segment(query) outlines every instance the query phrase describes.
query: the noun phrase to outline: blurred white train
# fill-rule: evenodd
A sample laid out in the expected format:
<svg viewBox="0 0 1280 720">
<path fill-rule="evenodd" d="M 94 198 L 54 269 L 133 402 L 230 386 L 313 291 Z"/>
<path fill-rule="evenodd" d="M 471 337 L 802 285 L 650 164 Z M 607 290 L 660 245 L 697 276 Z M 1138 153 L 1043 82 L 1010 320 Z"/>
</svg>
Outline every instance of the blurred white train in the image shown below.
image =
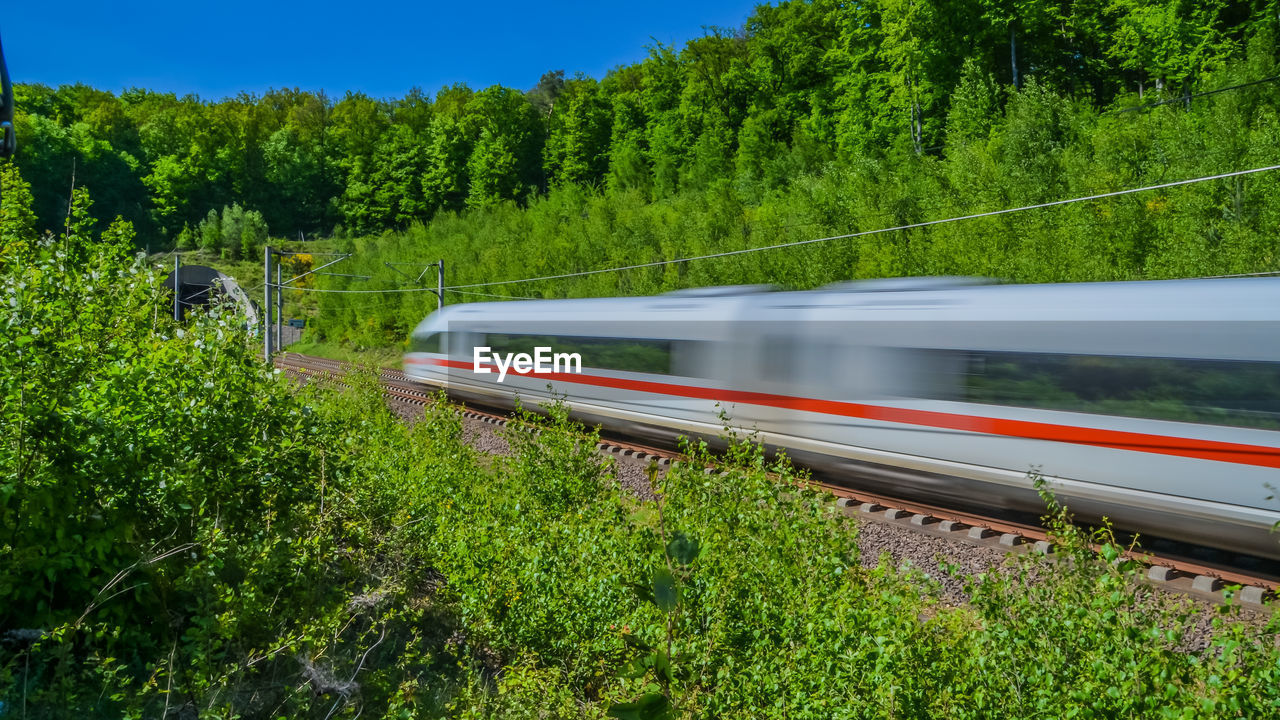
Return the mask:
<svg viewBox="0 0 1280 720">
<path fill-rule="evenodd" d="M 1050 285 L 996 285 L 959 277 L 860 281 L 806 292 L 773 292 L 754 286 L 679 291 L 662 296 L 466 304 L 447 307 L 427 317 L 413 333 L 404 368 L 413 379 L 446 387 L 453 397 L 490 406 L 510 407 L 517 392 L 526 405 L 563 395 L 577 419 L 664 443 L 680 435 L 715 438 L 722 433 L 721 410 L 737 426 L 808 467 L 857 477 L 878 489 L 938 505 L 951 501 L 1036 512 L 1044 510 L 1031 478 L 1038 473 L 1079 518 L 1110 518 L 1122 528 L 1280 560 L 1280 501 L 1271 497 L 1280 483 L 1280 277 Z M 476 372 L 476 348 L 488 348 L 486 357 L 517 358 L 538 348 L 581 357 L 581 367 L 542 373 L 516 362 L 499 383 L 499 372 Z"/>
</svg>

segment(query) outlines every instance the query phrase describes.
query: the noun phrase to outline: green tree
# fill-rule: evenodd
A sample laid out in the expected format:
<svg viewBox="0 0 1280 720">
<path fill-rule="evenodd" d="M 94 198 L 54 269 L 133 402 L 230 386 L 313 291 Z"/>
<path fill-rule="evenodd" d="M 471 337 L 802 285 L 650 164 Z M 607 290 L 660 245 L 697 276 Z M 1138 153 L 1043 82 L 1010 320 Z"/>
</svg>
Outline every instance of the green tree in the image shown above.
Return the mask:
<svg viewBox="0 0 1280 720">
<path fill-rule="evenodd" d="M 833 9 L 830 13 L 837 28 L 837 36 L 831 48 L 823 57 L 833 73 L 833 85 L 829 105 L 835 118 L 829 130 L 838 154 L 844 157 L 877 154 L 892 143 L 893 138 L 902 136 L 903 123 L 894 119 L 902 116 L 888 100 L 893 89 L 888 85 L 881 49 L 881 21 L 877 4 L 856 4 Z"/>
<path fill-rule="evenodd" d="M 464 84 L 441 89 L 437 96 L 425 156 L 425 166 L 422 177 L 422 194 L 427 212 L 433 214 L 441 209 L 458 210 L 464 206 L 469 184 L 467 164 L 476 140 L 475 123 L 466 111 L 475 95 Z"/>
<path fill-rule="evenodd" d="M 957 146 L 976 141 L 982 142 L 987 139 L 1000 110 L 1001 96 L 993 75 L 983 70 L 973 57 L 965 61 L 959 83 L 952 94 L 946 129 L 948 146 Z"/>
<path fill-rule="evenodd" d="M 23 179 L 17 166 L 11 162 L 2 162 L 0 166 L 0 231 L 0 256 L 7 254 L 11 245 L 24 245 L 36 236 L 36 217 L 33 207 L 34 203 L 30 185 Z"/>
<path fill-rule="evenodd" d="M 609 162 L 609 152 L 611 109 L 594 81 L 579 77 L 568 82 L 559 96 L 559 111 L 551 113 L 549 120 L 549 131 L 544 149 L 544 169 L 548 182 L 553 185 L 573 184 L 595 186 L 602 184 Z"/>
<path fill-rule="evenodd" d="M 201 249 L 209 252 L 218 253 L 222 245 L 222 232 L 218 212 L 211 208 L 203 221 L 199 223 L 198 230 Z"/>
<path fill-rule="evenodd" d="M 547 117 L 552 115 L 556 103 L 566 88 L 565 73 L 563 69 L 545 72 L 535 87 L 526 93 L 526 98 L 539 112 L 542 116 Z"/>
<path fill-rule="evenodd" d="M 196 248 L 198 240 L 197 233 L 189 224 L 184 224 L 175 241 L 175 247 L 179 250 L 192 250 Z"/>
<path fill-rule="evenodd" d="M 223 208 L 220 225 L 221 235 L 220 246 L 226 255 L 232 259 L 240 259 L 242 250 L 242 240 L 244 225 L 244 211 L 239 204 L 234 204 Z"/>
<path fill-rule="evenodd" d="M 152 200 L 155 225 L 167 228 L 186 222 L 190 212 L 190 200 L 203 181 L 197 169 L 192 166 L 184 159 L 174 155 L 163 155 L 156 160 L 149 174 L 142 178 L 142 182 L 149 189 Z"/>
<path fill-rule="evenodd" d="M 610 103 L 609 169 L 606 184 L 610 190 L 638 189 L 647 193 L 652 183 L 652 172 L 649 165 L 646 117 L 642 103 L 643 73 L 639 67 L 633 66 L 616 70 L 608 75 L 601 84 L 602 99 Z"/>
<path fill-rule="evenodd" d="M 1180 84 L 1220 65 L 1236 45 L 1219 30 L 1221 3 L 1188 3 L 1181 0 L 1165 0 L 1161 2 L 1144 2 L 1136 0 L 1113 0 L 1106 10 L 1116 24 L 1106 54 L 1136 81 L 1140 94 L 1149 84 L 1162 91 L 1167 84 Z"/>
<path fill-rule="evenodd" d="M 468 160 L 467 173 L 470 180 L 466 204 L 471 208 L 482 208 L 507 199 L 514 199 L 524 191 L 518 179 L 519 161 L 507 135 L 484 128 Z"/>
<path fill-rule="evenodd" d="M 71 201 L 66 214 L 64 232 L 71 236 L 77 236 L 81 238 L 89 238 L 93 233 L 98 221 L 94 216 L 93 211 L 94 202 L 88 189 L 83 186 L 73 188 Z"/>
<path fill-rule="evenodd" d="M 256 210 L 249 210 L 244 213 L 243 226 L 241 237 L 241 257 L 248 259 L 254 259 L 259 257 L 268 238 L 268 227 L 262 214 Z"/>
<path fill-rule="evenodd" d="M 268 208 L 267 214 L 273 224 L 291 233 L 300 230 L 314 230 L 318 228 L 323 217 L 323 209 L 328 199 L 325 195 L 324 163 L 322 155 L 314 145 L 309 145 L 295 129 L 284 127 L 273 132 L 264 145 L 265 178 L 273 187 L 271 194 L 275 201 Z"/>
<path fill-rule="evenodd" d="M 349 175 L 346 189 L 339 202 L 347 227 L 354 232 L 365 234 L 391 227 L 404 227 L 414 221 L 425 221 L 428 217 L 429 206 L 425 197 L 423 180 L 428 168 L 429 152 L 422 139 L 408 125 L 395 125 L 383 136 L 372 160 L 367 163 L 358 158 Z"/>
<path fill-rule="evenodd" d="M 521 200 L 542 186 L 541 153 L 543 140 L 542 123 L 532 105 L 518 92 L 496 86 L 477 93 L 467 110 L 479 132 L 467 163 L 468 184 L 467 207 L 484 207 L 503 200 Z"/>
<path fill-rule="evenodd" d="M 422 179 L 427 167 L 427 155 L 424 139 L 407 125 L 397 125 L 386 133 L 375 154 L 373 178 L 376 205 L 384 212 L 382 227 L 393 226 L 404 228 L 414 221 L 425 221 L 428 217 L 428 206 L 423 192 Z"/>
</svg>

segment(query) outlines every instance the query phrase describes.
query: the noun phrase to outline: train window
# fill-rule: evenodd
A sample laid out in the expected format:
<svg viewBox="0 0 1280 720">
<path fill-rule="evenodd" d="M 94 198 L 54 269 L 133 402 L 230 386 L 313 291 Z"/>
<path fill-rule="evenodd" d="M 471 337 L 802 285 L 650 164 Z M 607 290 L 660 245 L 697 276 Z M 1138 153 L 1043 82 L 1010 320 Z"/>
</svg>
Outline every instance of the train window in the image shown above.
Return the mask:
<svg viewBox="0 0 1280 720">
<path fill-rule="evenodd" d="M 412 335 L 410 343 L 410 352 L 421 353 L 442 353 L 446 352 L 447 333 L 441 332 L 436 332 L 424 335 Z"/>
<path fill-rule="evenodd" d="M 959 390 L 965 402 L 1049 409 L 1253 428 L 1280 429 L 1280 363 L 1194 359 L 976 351 L 943 351 L 950 355 L 963 355 L 963 377 Z"/>
<path fill-rule="evenodd" d="M 535 346 L 549 347 L 553 353 L 577 353 L 582 357 L 582 367 L 658 374 L 672 374 L 672 341 L 656 339 L 570 336 L 558 335 L 494 334 L 490 333 L 481 344 L 489 346 L 494 354 L 520 353 L 533 354 Z"/>
<path fill-rule="evenodd" d="M 676 340 L 671 342 L 671 358 L 669 374 L 685 377 L 697 377 L 708 376 L 707 367 L 715 360 L 708 355 L 709 344 L 699 340 Z"/>
<path fill-rule="evenodd" d="M 768 381 L 785 381 L 795 376 L 794 357 L 794 349 L 796 345 L 796 338 L 792 336 L 772 334 L 762 336 L 758 355 L 759 359 L 758 374 L 760 379 Z"/>
</svg>

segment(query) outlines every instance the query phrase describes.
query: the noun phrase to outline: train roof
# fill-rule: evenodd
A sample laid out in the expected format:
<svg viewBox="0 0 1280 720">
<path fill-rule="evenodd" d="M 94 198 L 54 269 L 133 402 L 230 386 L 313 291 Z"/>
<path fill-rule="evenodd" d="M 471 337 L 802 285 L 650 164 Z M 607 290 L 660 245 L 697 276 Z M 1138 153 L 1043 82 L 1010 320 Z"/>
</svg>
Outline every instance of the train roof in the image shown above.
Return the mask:
<svg viewBox="0 0 1280 720">
<path fill-rule="evenodd" d="M 596 334 L 615 326 L 619 333 L 635 337 L 667 337 L 673 335 L 673 328 L 685 328 L 691 337 L 715 336 L 718 328 L 739 317 L 746 302 L 761 291 L 755 286 L 734 286 L 730 288 L 703 288 L 696 292 L 681 291 L 657 296 L 594 298 L 473 303 L 448 306 L 428 316 L 415 330 L 415 334 L 446 331 L 464 331 L 521 333 L 536 327 L 538 332 L 549 333 L 581 334 L 586 327 Z"/>
<path fill-rule="evenodd" d="M 760 298 L 761 311 L 793 311 L 800 308 L 829 311 L 844 316 L 853 308 L 895 310 L 881 315 L 886 319 L 910 319 L 921 314 L 937 320 L 967 318 L 978 312 L 988 320 L 1071 320 L 1094 321 L 1119 320 L 1247 320 L 1274 321 L 1280 318 L 1280 277 L 1249 277 L 1107 282 L 1039 284 L 975 284 L 971 282 L 952 282 L 890 292 L 822 289 Z"/>
<path fill-rule="evenodd" d="M 842 283 L 813 290 L 773 292 L 770 286 L 734 286 L 690 289 L 652 296 L 471 303 L 448 306 L 428 316 L 417 331 L 439 331 L 449 324 L 487 327 L 492 331 L 505 331 L 535 323 L 541 328 L 550 324 L 590 323 L 641 324 L 692 320 L 711 324 L 742 319 L 744 310 L 759 319 L 784 320 L 803 310 L 810 319 L 849 320 L 857 309 L 886 311 L 858 315 L 858 319 L 896 321 L 926 319 L 938 321 L 972 319 L 977 312 L 987 320 L 1036 321 L 1072 320 L 1089 321 L 1122 320 L 1244 320 L 1275 321 L 1280 318 L 1280 277 L 1246 277 L 1140 281 L 1041 284 L 1001 284 L 977 278 L 898 278 Z"/>
</svg>

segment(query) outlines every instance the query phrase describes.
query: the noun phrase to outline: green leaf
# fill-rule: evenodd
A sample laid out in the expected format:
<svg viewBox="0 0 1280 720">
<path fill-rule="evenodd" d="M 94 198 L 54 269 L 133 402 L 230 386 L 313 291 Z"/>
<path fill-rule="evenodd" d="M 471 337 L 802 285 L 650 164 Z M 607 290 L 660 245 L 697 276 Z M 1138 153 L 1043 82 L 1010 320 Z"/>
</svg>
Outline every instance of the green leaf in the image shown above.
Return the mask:
<svg viewBox="0 0 1280 720">
<path fill-rule="evenodd" d="M 666 550 L 667 556 L 680 565 L 690 565 L 697 557 L 701 548 L 698 541 L 681 532 L 677 531 L 667 545 Z"/>
<path fill-rule="evenodd" d="M 631 647 L 644 652 L 652 651 L 652 647 L 646 643 L 637 636 L 631 633 L 624 633 L 622 637 L 625 643 Z"/>
<path fill-rule="evenodd" d="M 639 678 L 644 676 L 647 670 L 646 666 L 642 659 L 638 658 L 632 658 L 619 672 L 619 677 L 628 678 Z"/>
<path fill-rule="evenodd" d="M 673 716 L 670 702 L 662 693 L 647 693 L 633 702 L 613 704 L 608 710 L 608 715 L 619 720 L 664 720 Z"/>
<path fill-rule="evenodd" d="M 651 586 L 640 583 L 627 583 L 627 587 L 629 587 L 642 602 L 652 602 L 656 604 Z"/>
<path fill-rule="evenodd" d="M 660 677 L 665 678 L 668 683 L 673 682 L 673 675 L 670 660 L 665 650 L 661 649 L 656 649 L 652 656 L 652 666 L 656 674 Z"/>
<path fill-rule="evenodd" d="M 655 572 L 653 580 L 653 602 L 662 612 L 670 613 L 674 611 L 678 603 L 678 595 L 675 577 L 667 568 L 661 568 Z"/>
<path fill-rule="evenodd" d="M 1120 555 L 1120 549 L 1113 544 L 1108 543 L 1102 546 L 1101 553 L 1107 562 L 1114 562 Z"/>
</svg>

